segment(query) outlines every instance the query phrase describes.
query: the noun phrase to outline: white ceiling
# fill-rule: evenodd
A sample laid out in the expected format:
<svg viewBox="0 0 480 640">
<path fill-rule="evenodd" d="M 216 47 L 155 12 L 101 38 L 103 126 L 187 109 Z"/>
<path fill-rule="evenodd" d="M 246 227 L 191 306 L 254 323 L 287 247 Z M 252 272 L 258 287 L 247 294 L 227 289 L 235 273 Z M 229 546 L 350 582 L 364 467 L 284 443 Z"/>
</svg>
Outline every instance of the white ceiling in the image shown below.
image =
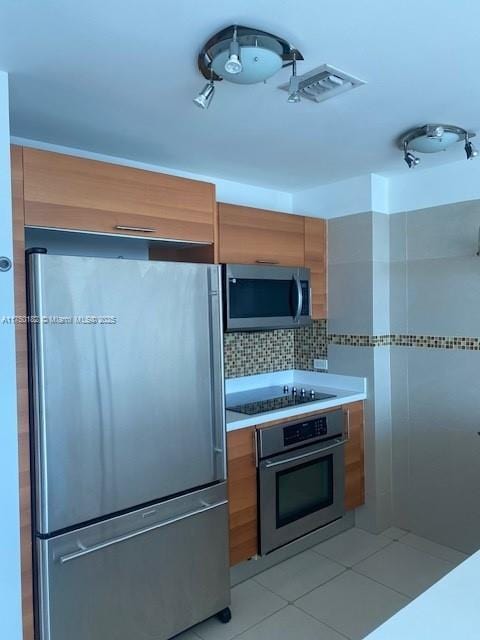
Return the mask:
<svg viewBox="0 0 480 640">
<path fill-rule="evenodd" d="M 395 146 L 395 137 L 408 127 L 434 121 L 456 124 L 475 130 L 480 128 L 479 36 L 480 6 L 475 0 L 337 0 L 327 3 L 313 0 L 202 0 L 81 0 L 1 0 L 0 5 L 0 68 L 10 73 L 12 135 L 60 144 L 258 185 L 293 191 L 370 172 L 389 173 L 405 170 L 401 154 Z M 204 83 L 196 67 L 196 56 L 205 39 L 232 22 L 260 28 L 286 38 L 303 52 L 306 61 L 298 65 L 300 73 L 327 62 L 367 81 L 367 85 L 318 105 L 304 101 L 298 105 L 286 103 L 286 93 L 276 88 L 289 77 L 284 69 L 265 85 L 241 86 L 221 82 L 209 111 L 201 111 L 191 101 Z M 424 155 L 424 166 L 461 159 L 464 148 L 459 143 L 456 149 L 434 157 Z"/>
</svg>

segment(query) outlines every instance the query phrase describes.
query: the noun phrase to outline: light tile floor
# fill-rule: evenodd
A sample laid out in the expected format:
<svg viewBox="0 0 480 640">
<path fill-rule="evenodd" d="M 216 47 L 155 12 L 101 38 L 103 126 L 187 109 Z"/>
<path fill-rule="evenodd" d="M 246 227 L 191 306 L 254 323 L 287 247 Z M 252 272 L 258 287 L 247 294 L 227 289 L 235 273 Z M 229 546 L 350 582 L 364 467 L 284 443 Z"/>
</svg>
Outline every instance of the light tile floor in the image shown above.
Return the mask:
<svg viewBox="0 0 480 640">
<path fill-rule="evenodd" d="M 225 625 L 213 618 L 178 636 L 175 640 L 278 640 L 360 640 L 465 559 L 466 555 L 392 526 L 380 535 L 374 535 L 357 528 L 351 529 L 309 550 L 303 552 L 234 587 L 232 591 L 232 621 Z"/>
</svg>

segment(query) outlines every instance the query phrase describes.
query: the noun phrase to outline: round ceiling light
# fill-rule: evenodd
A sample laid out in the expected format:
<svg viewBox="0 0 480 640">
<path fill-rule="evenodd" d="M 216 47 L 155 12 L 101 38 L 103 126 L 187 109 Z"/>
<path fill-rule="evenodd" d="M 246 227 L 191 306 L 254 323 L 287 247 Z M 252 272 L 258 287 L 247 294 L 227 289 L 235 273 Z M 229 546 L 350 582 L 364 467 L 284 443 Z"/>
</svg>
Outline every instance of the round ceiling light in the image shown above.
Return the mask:
<svg viewBox="0 0 480 640">
<path fill-rule="evenodd" d="M 225 80 L 240 84 L 251 84 L 265 81 L 279 71 L 283 65 L 282 57 L 276 52 L 270 49 L 259 46 L 245 46 L 241 48 L 240 58 L 242 67 L 240 71 L 231 70 L 227 67 L 231 61 L 228 49 L 220 52 L 213 59 L 211 65 L 214 73 Z"/>
<path fill-rule="evenodd" d="M 465 144 L 465 150 L 468 160 L 475 157 L 479 154 L 469 139 L 477 135 L 464 129 L 453 125 L 439 124 L 427 124 L 423 126 L 411 129 L 406 132 L 401 136 L 398 141 L 399 147 L 404 151 L 404 159 L 410 169 L 416 166 L 420 163 L 420 158 L 416 157 L 411 151 L 422 153 L 434 153 L 446 150 L 455 143 L 463 140 Z"/>
<path fill-rule="evenodd" d="M 238 84 L 251 84 L 263 82 L 275 74 L 284 67 L 295 65 L 296 61 L 303 60 L 302 54 L 284 39 L 267 32 L 248 27 L 237 25 L 232 25 L 212 36 L 204 45 L 198 56 L 198 67 L 203 76 L 213 83 L 223 80 Z"/>
</svg>

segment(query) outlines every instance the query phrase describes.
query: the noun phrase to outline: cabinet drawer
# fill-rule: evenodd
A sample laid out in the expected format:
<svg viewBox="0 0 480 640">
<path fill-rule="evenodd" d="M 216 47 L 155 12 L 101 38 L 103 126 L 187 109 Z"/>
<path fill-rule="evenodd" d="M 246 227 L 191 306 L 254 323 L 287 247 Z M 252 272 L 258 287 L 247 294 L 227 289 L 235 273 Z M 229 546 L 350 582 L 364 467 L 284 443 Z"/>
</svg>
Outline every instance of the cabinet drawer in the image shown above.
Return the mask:
<svg viewBox="0 0 480 640">
<path fill-rule="evenodd" d="M 24 148 L 24 181 L 25 225 L 95 232 L 196 241 L 210 243 L 214 238 L 214 222 L 215 192 L 214 185 L 148 171 L 28 148 Z"/>
<path fill-rule="evenodd" d="M 289 266 L 304 266 L 304 217 L 234 205 L 219 203 L 219 259 L 221 263 L 233 263 L 246 264 L 265 263 Z"/>
</svg>

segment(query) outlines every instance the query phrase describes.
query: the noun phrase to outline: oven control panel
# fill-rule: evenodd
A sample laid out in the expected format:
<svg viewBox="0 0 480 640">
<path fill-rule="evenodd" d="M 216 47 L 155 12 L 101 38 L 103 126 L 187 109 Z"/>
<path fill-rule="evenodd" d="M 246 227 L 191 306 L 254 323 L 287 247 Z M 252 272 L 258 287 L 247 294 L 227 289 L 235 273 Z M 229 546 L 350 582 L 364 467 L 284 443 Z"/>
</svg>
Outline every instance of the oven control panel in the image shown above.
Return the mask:
<svg viewBox="0 0 480 640">
<path fill-rule="evenodd" d="M 327 424 L 327 420 L 326 415 L 312 420 L 287 426 L 283 428 L 283 442 L 284 446 L 290 446 L 307 440 L 316 438 L 327 435 L 328 431 Z"/>
</svg>

